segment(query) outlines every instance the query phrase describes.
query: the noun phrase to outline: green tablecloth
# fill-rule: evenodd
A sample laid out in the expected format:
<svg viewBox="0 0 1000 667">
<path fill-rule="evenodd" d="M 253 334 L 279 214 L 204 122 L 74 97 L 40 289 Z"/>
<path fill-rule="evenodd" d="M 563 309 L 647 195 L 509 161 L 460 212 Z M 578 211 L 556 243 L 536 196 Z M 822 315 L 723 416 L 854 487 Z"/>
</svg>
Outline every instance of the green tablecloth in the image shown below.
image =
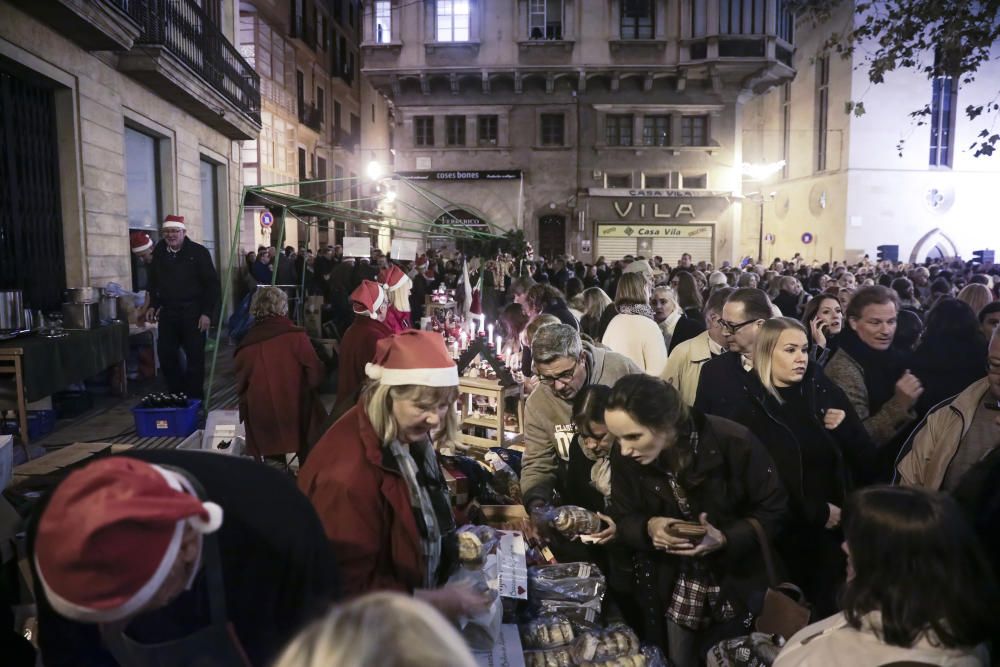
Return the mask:
<svg viewBox="0 0 1000 667">
<path fill-rule="evenodd" d="M 0 342 L 0 355 L 10 349 L 22 349 L 22 370 L 27 401 L 35 401 L 65 389 L 69 385 L 93 376 L 126 358 L 129 344 L 129 331 L 127 323 L 118 323 L 85 331 L 70 331 L 65 338 L 49 339 L 34 335 Z M 13 378 L 4 377 L 0 382 L 0 399 L 13 400 L 16 394 Z"/>
</svg>

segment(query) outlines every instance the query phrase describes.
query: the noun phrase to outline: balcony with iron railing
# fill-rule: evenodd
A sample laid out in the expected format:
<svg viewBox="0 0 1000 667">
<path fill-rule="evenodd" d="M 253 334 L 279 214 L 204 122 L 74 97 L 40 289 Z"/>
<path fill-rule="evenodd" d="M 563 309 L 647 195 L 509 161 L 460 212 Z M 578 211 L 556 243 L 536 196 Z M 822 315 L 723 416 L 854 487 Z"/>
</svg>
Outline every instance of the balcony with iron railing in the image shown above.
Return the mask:
<svg viewBox="0 0 1000 667">
<path fill-rule="evenodd" d="M 70 39 L 83 48 L 90 51 L 120 51 L 130 49 L 140 32 L 140 27 L 129 14 L 129 6 L 134 3 L 130 0 L 50 0 L 42 2 L 38 0 L 11 0 L 14 5 L 55 29 L 60 34 Z"/>
<path fill-rule="evenodd" d="M 323 111 L 316 106 L 300 103 L 298 110 L 298 118 L 300 123 L 317 132 L 322 131 Z"/>
<path fill-rule="evenodd" d="M 144 82 L 161 95 L 232 139 L 250 139 L 257 136 L 261 128 L 260 109 L 261 101 L 259 76 L 198 4 L 193 0 L 121 0 L 129 15 L 141 28 L 133 48 L 119 57 L 119 69 Z"/>
</svg>

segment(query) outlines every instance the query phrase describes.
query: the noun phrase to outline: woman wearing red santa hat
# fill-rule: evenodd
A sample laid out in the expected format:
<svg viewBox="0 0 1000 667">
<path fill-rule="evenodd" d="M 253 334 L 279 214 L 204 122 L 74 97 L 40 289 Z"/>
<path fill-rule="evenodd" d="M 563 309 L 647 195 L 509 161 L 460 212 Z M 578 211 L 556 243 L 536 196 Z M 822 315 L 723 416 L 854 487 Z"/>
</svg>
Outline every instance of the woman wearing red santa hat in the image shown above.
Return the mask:
<svg viewBox="0 0 1000 667">
<path fill-rule="evenodd" d="M 386 289 L 390 298 L 386 319 L 386 323 L 395 335 L 412 327 L 410 297 L 412 282 L 408 276 L 396 265 L 392 264 L 380 272 L 379 281 Z"/>
<path fill-rule="evenodd" d="M 333 415 L 338 416 L 347 410 L 356 402 L 365 374 L 365 365 L 373 360 L 377 341 L 392 335 L 393 331 L 385 322 L 389 306 L 389 302 L 384 288 L 376 282 L 364 280 L 360 286 L 351 293 L 350 298 L 355 316 L 352 324 L 347 328 L 340 343 L 337 394 Z"/>
<path fill-rule="evenodd" d="M 150 451 L 98 460 L 68 475 L 49 496 L 28 533 L 34 571 L 42 663 L 48 667 L 160 667 L 197 664 L 212 667 L 267 666 L 289 639 L 337 597 L 336 563 L 312 507 L 280 472 L 253 462 L 215 454 L 175 451 Z"/>
<path fill-rule="evenodd" d="M 457 541 L 448 492 L 435 453 L 435 444 L 455 441 L 459 424 L 453 405 L 457 397 L 458 371 L 439 333 L 412 330 L 379 341 L 374 362 L 368 365 L 367 374 L 373 381 L 366 386 L 359 401 L 324 434 L 299 472 L 299 487 L 313 503 L 335 550 L 347 595 L 379 590 L 415 592 L 450 617 L 471 616 L 487 607 L 485 598 L 468 588 L 451 585 L 439 588 L 457 562 Z"/>
</svg>

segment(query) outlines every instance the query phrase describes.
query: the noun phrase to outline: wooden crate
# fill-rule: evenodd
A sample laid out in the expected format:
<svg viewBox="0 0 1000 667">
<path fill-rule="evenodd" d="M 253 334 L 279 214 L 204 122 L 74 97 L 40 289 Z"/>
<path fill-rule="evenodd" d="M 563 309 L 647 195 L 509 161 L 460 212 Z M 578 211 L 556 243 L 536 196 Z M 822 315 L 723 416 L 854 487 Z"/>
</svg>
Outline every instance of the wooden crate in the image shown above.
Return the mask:
<svg viewBox="0 0 1000 667">
<path fill-rule="evenodd" d="M 459 384 L 461 407 L 461 420 L 462 432 L 459 437 L 461 443 L 474 455 L 485 453 L 489 448 L 519 446 L 523 441 L 524 402 L 522 389 L 520 384 L 503 387 L 497 379 L 461 377 Z M 517 400 L 516 416 L 518 425 L 516 435 L 510 439 L 505 437 L 504 421 L 507 414 L 506 399 L 514 396 Z M 489 416 L 474 416 L 470 407 L 470 398 L 478 396 L 485 397 L 496 403 L 497 407 L 495 415 Z M 475 427 L 482 427 L 496 430 L 496 435 L 492 438 L 485 438 L 466 432 Z"/>
</svg>

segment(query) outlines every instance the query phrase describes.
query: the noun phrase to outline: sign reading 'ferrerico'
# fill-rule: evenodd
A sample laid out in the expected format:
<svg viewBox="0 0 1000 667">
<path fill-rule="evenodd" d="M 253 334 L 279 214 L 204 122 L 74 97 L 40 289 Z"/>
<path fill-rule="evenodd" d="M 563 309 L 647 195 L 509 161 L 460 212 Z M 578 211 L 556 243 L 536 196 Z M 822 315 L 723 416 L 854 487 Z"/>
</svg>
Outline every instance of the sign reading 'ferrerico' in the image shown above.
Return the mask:
<svg viewBox="0 0 1000 667">
<path fill-rule="evenodd" d="M 521 170 L 450 170 L 446 171 L 399 171 L 397 175 L 408 180 L 421 181 L 467 181 L 490 180 L 496 181 L 513 180 L 519 180 L 522 174 Z"/>
</svg>

